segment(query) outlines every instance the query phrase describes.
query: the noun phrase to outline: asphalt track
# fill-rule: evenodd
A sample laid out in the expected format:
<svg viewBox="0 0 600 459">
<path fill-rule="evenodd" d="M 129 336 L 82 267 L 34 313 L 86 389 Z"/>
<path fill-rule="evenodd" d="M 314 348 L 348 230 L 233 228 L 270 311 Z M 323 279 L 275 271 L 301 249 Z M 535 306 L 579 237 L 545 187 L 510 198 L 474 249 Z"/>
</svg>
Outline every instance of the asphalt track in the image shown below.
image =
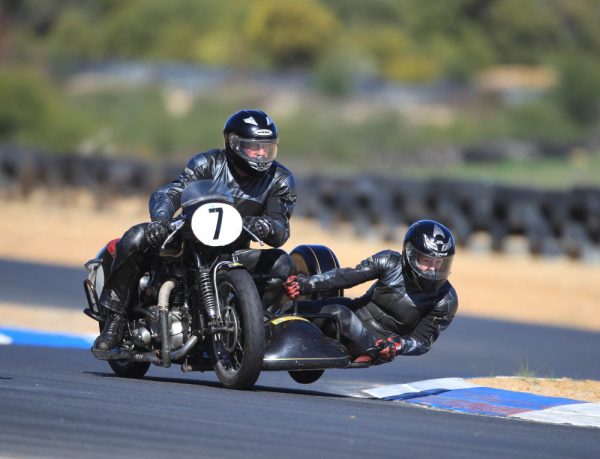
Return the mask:
<svg viewBox="0 0 600 459">
<path fill-rule="evenodd" d="M 212 373 L 182 373 L 177 369 L 152 368 L 144 380 L 127 380 L 114 377 L 105 362 L 96 361 L 88 351 L 18 346 L 0 346 L 0 456 L 33 457 L 190 457 L 231 458 L 273 457 L 282 458 L 331 457 L 432 457 L 471 458 L 492 457 L 533 458 L 600 457 L 600 434 L 598 429 L 555 425 L 437 411 L 403 404 L 355 397 L 360 390 L 383 384 L 394 384 L 434 378 L 509 375 L 525 371 L 544 376 L 600 379 L 600 334 L 469 318 L 459 316 L 428 355 L 416 358 L 398 358 L 390 364 L 363 370 L 331 370 L 312 386 L 297 385 L 286 373 L 262 373 L 254 391 L 232 391 L 221 388 Z M 81 270 L 0 261 L 0 301 L 25 301 L 80 308 Z M 62 292 L 56 298 L 47 292 Z"/>
</svg>

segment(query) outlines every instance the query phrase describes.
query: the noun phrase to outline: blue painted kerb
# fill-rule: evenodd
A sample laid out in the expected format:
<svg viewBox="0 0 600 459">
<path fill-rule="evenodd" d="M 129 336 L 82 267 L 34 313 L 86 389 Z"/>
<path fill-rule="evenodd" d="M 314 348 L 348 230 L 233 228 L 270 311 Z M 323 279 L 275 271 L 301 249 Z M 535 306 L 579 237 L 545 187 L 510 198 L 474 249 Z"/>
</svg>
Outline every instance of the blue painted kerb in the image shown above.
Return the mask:
<svg viewBox="0 0 600 459">
<path fill-rule="evenodd" d="M 419 396 L 402 400 L 409 403 L 463 412 L 496 416 L 503 416 L 517 414 L 523 412 L 541 410 L 557 406 L 582 403 L 580 401 L 566 398 L 542 396 L 528 393 L 524 393 L 486 387 L 476 387 L 472 388 L 458 389 L 436 393 L 428 390 L 428 394 L 420 393 Z"/>
<path fill-rule="evenodd" d="M 89 349 L 93 342 L 93 338 L 88 336 L 72 334 L 51 333 L 20 329 L 4 328 L 0 328 L 0 334 L 8 337 L 11 341 L 6 344 L 17 345 L 27 345 L 52 347 L 75 348 Z"/>
</svg>

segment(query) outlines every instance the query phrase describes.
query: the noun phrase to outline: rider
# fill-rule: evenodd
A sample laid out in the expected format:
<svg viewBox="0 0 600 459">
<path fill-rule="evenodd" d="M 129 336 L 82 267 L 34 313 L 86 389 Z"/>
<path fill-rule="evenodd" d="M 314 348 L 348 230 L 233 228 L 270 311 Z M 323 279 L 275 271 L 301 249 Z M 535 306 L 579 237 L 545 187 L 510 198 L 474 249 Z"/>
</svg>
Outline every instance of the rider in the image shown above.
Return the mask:
<svg viewBox="0 0 600 459">
<path fill-rule="evenodd" d="M 457 294 L 448 279 L 455 250 L 455 242 L 450 230 L 440 223 L 430 220 L 420 220 L 410 226 L 405 236 L 402 253 L 386 250 L 369 257 L 354 268 L 338 268 L 314 276 L 298 275 L 289 277 L 283 286 L 288 296 L 293 299 L 302 294 L 352 287 L 371 280 L 377 280 L 362 297 L 354 299 L 343 297 L 298 302 L 298 311 L 302 313 L 327 313 L 336 316 L 341 326 L 340 335 L 357 363 L 383 362 L 390 361 L 397 355 L 419 355 L 428 351 L 442 330 L 446 329 L 455 315 L 458 305 Z M 327 323 L 321 324 L 327 334 Z"/>
<path fill-rule="evenodd" d="M 237 258 L 251 273 L 274 274 L 275 278 L 257 282 L 264 308 L 277 304 L 283 295 L 281 283 L 292 271 L 292 263 L 289 255 L 279 248 L 289 238 L 289 222 L 296 200 L 295 183 L 291 172 L 275 160 L 277 154 L 278 132 L 274 121 L 261 110 L 241 110 L 231 116 L 225 123 L 224 130 L 225 149 L 216 149 L 198 154 L 192 158 L 176 180 L 156 190 L 150 197 L 149 206 L 151 222 L 135 225 L 126 232 L 116 245 L 116 252 L 110 274 L 107 278 L 99 300 L 100 305 L 108 312 L 102 332 L 93 344 L 94 350 L 109 350 L 120 342 L 125 321 L 124 316 L 129 306 L 129 297 L 142 271 L 169 234 L 169 223 L 180 205 L 181 195 L 185 187 L 196 180 L 211 179 L 226 186 L 232 193 L 236 207 L 243 217 L 245 226 L 268 245 L 276 248 L 263 250 L 249 249 L 250 237 L 245 233 L 238 239 L 235 246 Z"/>
</svg>

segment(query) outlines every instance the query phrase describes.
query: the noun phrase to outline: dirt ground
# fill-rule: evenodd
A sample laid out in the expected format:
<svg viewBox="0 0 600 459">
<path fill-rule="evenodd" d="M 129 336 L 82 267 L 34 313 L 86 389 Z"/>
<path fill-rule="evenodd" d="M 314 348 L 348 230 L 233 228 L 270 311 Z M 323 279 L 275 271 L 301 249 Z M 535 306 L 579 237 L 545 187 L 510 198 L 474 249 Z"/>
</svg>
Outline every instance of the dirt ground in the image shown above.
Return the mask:
<svg viewBox="0 0 600 459">
<path fill-rule="evenodd" d="M 586 264 L 563 259 L 538 259 L 528 256 L 510 256 L 459 250 L 454 262 L 451 279 L 459 295 L 459 314 L 596 331 L 600 331 L 600 264 Z M 29 197 L 26 201 L 4 198 L 0 202 L 0 257 L 71 266 L 80 266 L 95 255 L 104 243 L 119 236 L 132 225 L 147 220 L 147 201 L 143 199 L 128 199 L 109 203 L 100 209 L 89 195 L 69 192 L 50 196 L 40 192 Z M 343 266 L 353 266 L 375 252 L 389 248 L 400 250 L 400 248 L 374 240 L 357 239 L 349 227 L 341 225 L 334 234 L 326 231 L 313 221 L 292 219 L 292 236 L 283 249 L 290 250 L 298 244 L 313 243 L 326 245 L 335 252 Z M 23 326 L 38 322 L 41 329 L 56 331 L 65 330 L 95 333 L 94 323 L 80 314 L 71 317 L 66 312 L 60 317 L 55 314 L 45 318 L 49 309 L 37 306 L 18 307 L 0 304 L 0 326 Z M 542 386 L 559 387 L 559 393 L 567 397 L 563 385 L 575 385 L 561 380 L 546 380 L 528 388 L 539 393 L 544 390 Z M 357 287 L 346 292 L 350 296 L 362 294 L 366 287 Z M 600 402 L 600 382 L 598 388 L 588 392 Z M 522 383 L 518 379 L 501 381 L 514 387 Z"/>
<path fill-rule="evenodd" d="M 600 382 L 592 380 L 575 380 L 568 378 L 548 378 L 520 377 L 517 376 L 513 377 L 475 378 L 469 381 L 483 386 L 514 391 L 533 393 L 546 396 L 570 398 L 576 400 L 598 403 L 600 400 Z"/>
</svg>

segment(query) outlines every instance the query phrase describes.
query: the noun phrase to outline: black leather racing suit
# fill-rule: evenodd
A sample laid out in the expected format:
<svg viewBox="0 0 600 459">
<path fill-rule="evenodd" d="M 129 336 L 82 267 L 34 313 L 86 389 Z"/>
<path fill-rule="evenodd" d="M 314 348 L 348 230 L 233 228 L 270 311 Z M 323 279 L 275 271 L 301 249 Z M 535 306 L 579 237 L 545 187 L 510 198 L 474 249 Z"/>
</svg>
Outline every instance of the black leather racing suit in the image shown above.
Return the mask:
<svg viewBox="0 0 600 459">
<path fill-rule="evenodd" d="M 193 157 L 188 163 L 177 179 L 155 191 L 150 197 L 149 208 L 152 221 L 161 220 L 169 222 L 179 207 L 182 192 L 187 185 L 196 180 L 209 179 L 225 184 L 232 193 L 236 208 L 243 217 L 252 216 L 263 216 L 268 219 L 273 231 L 263 241 L 273 247 L 279 247 L 285 243 L 289 236 L 289 222 L 296 200 L 295 184 L 292 173 L 276 161 L 265 174 L 258 176 L 241 175 L 228 160 L 225 150 L 211 150 Z M 122 314 L 128 305 L 129 294 L 137 284 L 140 273 L 156 250 L 149 247 L 145 237 L 148 222 L 132 226 L 117 243 L 115 256 L 110 274 L 106 280 L 99 302 L 109 310 Z M 291 259 L 287 253 L 279 249 L 254 250 L 249 248 L 250 238 L 245 231 L 236 243 L 238 258 L 250 271 L 263 274 L 272 273 L 284 279 L 290 274 L 292 267 Z M 257 282 L 263 301 L 263 306 L 266 307 L 279 302 L 283 293 L 280 279 Z"/>
<path fill-rule="evenodd" d="M 456 312 L 458 306 L 457 293 L 448 281 L 434 293 L 421 292 L 415 284 L 404 277 L 402 266 L 402 255 L 396 251 L 387 250 L 378 253 L 361 262 L 356 268 L 345 268 L 335 269 L 322 274 L 310 276 L 302 289 L 302 294 L 306 293 L 352 287 L 371 280 L 377 280 L 363 296 L 355 299 L 341 297 L 315 301 L 301 301 L 298 305 L 300 313 L 328 313 L 336 315 L 340 321 L 342 328 L 341 333 L 352 355 L 359 355 L 374 347 L 376 340 L 398 334 L 402 339 L 402 346 L 398 354 L 407 355 L 419 355 L 428 351 L 441 332 L 448 327 Z"/>
</svg>

